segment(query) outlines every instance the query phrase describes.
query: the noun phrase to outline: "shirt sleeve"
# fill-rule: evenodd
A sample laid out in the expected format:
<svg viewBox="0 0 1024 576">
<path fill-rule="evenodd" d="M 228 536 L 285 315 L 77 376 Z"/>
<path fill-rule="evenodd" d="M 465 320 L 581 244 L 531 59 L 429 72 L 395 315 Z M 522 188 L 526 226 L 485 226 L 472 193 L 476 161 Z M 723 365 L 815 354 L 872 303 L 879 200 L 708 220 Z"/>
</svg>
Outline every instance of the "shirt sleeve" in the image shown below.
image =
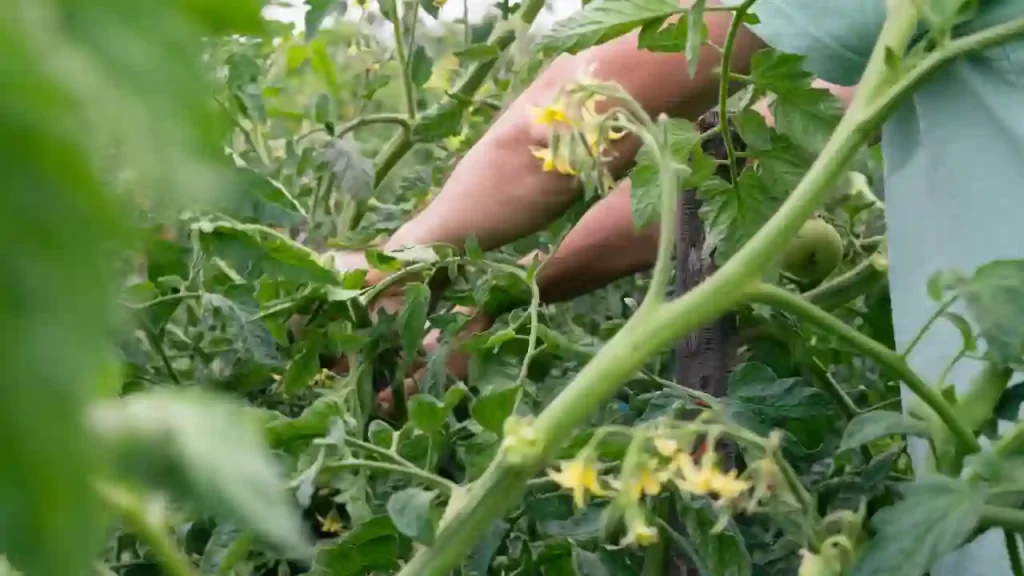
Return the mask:
<svg viewBox="0 0 1024 576">
<path fill-rule="evenodd" d="M 766 43 L 777 50 L 806 56 L 805 69 L 826 81 L 841 86 L 852 86 L 859 82 L 886 16 L 884 0 L 758 0 L 750 10 L 761 21 L 749 27 Z M 721 0 L 724 6 L 739 6 L 743 0 Z"/>
</svg>

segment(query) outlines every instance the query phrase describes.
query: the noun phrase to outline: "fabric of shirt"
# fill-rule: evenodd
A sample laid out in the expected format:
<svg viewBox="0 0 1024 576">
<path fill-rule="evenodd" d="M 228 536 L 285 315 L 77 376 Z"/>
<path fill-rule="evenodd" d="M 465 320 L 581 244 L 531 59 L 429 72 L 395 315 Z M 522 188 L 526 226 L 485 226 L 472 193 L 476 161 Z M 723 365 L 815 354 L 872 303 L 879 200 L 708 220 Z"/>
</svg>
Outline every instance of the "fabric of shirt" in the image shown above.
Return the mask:
<svg viewBox="0 0 1024 576">
<path fill-rule="evenodd" d="M 991 260 L 1024 257 L 1024 85 L 1024 41 L 1015 41 L 950 62 L 931 76 L 887 121 L 882 132 L 890 271 L 889 275 L 895 337 L 898 349 L 904 349 L 937 307 L 926 294 L 928 276 L 942 269 L 956 269 L 968 274 Z M 855 85 L 863 72 L 885 18 L 885 0 L 760 0 L 751 11 L 761 20 L 750 28 L 774 49 L 806 56 L 806 69 L 827 82 L 847 86 Z M 936 576 L 1009 576 L 1011 572 L 1001 535 L 993 530 L 964 550 L 945 557 L 932 573 Z M 960 332 L 940 322 L 919 344 L 909 358 L 910 365 L 929 382 L 935 382 L 948 361 L 961 349 Z M 1024 0 L 987 0 L 977 15 L 955 31 L 960 35 L 1024 16 Z M 963 391 L 980 366 L 965 361 L 951 374 L 958 391 Z M 926 462 L 927 445 L 918 440 L 910 446 L 916 468 Z M 740 0 L 724 0 L 726 4 L 738 5 Z M 905 407 L 911 394 L 904 389 Z"/>
</svg>

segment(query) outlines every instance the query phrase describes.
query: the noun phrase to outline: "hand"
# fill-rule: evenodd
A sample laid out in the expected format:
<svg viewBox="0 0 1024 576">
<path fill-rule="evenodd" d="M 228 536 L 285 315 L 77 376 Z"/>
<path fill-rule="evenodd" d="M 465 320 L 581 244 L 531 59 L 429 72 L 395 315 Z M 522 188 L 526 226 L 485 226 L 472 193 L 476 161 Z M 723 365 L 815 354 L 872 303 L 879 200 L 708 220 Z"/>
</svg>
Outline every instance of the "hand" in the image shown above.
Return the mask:
<svg viewBox="0 0 1024 576">
<path fill-rule="evenodd" d="M 469 320 L 455 339 L 453 348 L 449 354 L 446 365 L 449 372 L 458 380 L 465 380 L 468 374 L 469 355 L 459 350 L 458 346 L 474 334 L 488 330 L 494 324 L 494 319 L 485 313 L 468 307 L 456 307 L 453 311 L 470 316 Z M 413 376 L 405 379 L 404 386 L 405 394 L 407 398 L 416 393 L 418 388 L 417 384 L 425 375 L 425 367 L 420 363 L 415 369 Z M 439 346 L 440 331 L 434 329 L 424 339 L 422 345 L 426 357 L 436 354 Z M 394 408 L 391 389 L 387 388 L 379 393 L 377 397 L 378 407 L 382 414 L 389 415 Z"/>
</svg>

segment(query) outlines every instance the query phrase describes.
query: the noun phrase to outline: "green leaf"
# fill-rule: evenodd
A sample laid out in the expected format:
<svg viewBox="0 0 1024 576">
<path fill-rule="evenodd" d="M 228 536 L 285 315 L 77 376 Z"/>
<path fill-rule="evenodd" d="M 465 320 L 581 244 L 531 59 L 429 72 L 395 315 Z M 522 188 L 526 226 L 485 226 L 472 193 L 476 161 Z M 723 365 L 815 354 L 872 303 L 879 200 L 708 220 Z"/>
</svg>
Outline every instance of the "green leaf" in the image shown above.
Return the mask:
<svg viewBox="0 0 1024 576">
<path fill-rule="evenodd" d="M 685 17 L 687 22 L 687 31 L 686 52 L 688 73 L 692 79 L 698 67 L 701 47 L 706 42 L 708 33 L 706 24 L 704 22 L 704 16 L 705 0 L 694 0 L 691 4 L 688 12 Z"/>
<path fill-rule="evenodd" d="M 572 564 L 576 574 L 580 576 L 610 576 L 598 555 L 592 552 L 587 551 L 574 544 L 572 545 Z"/>
<path fill-rule="evenodd" d="M 928 427 L 925 423 L 898 412 L 882 410 L 878 410 L 858 415 L 848 423 L 840 445 L 840 450 L 847 450 L 860 447 L 882 438 L 895 435 L 911 435 L 923 437 L 928 437 Z"/>
<path fill-rule="evenodd" d="M 660 167 L 654 152 L 645 145 L 638 152 L 635 165 L 629 175 L 631 185 L 630 198 L 635 230 L 642 230 L 652 223 L 659 215 L 661 188 L 659 180 Z M 693 124 L 685 120 L 671 120 L 668 125 L 670 153 L 678 168 L 681 185 L 685 187 L 697 187 L 711 174 L 710 170 L 705 170 L 699 165 L 704 157 L 699 147 L 700 136 Z"/>
<path fill-rule="evenodd" d="M 207 543 L 200 562 L 200 573 L 204 576 L 229 576 L 234 573 L 234 569 L 247 555 L 253 546 L 254 541 L 250 533 L 243 531 L 228 523 L 222 523 L 217 525 Z"/>
<path fill-rule="evenodd" d="M 906 497 L 892 506 L 879 511 L 871 520 L 875 533 L 864 553 L 851 571 L 851 576 L 873 576 L 881 574 L 898 574 L 913 576 L 925 575 L 944 554 L 960 547 L 977 526 L 981 516 L 987 494 L 981 486 L 973 486 L 962 480 L 936 476 L 926 476 L 905 487 Z"/>
<path fill-rule="evenodd" d="M 435 142 L 447 137 L 459 134 L 465 109 L 465 104 L 451 100 L 447 100 L 435 108 L 419 116 L 413 128 L 413 137 L 419 142 Z"/>
<path fill-rule="evenodd" d="M 963 349 L 968 352 L 973 352 L 977 350 L 977 342 L 974 336 L 973 329 L 967 319 L 960 315 L 952 312 L 946 311 L 941 316 L 952 324 L 961 333 Z"/>
<path fill-rule="evenodd" d="M 340 276 L 336 271 L 324 264 L 324 260 L 320 255 L 270 228 L 253 224 L 240 224 L 227 221 L 207 221 L 196 222 L 192 227 L 200 236 L 200 240 L 205 250 L 234 264 L 236 269 L 244 270 L 255 265 L 261 267 L 264 272 L 295 281 L 334 285 L 340 284 Z"/>
<path fill-rule="evenodd" d="M 305 0 L 305 3 L 308 7 L 304 17 L 304 34 L 307 42 L 312 41 L 316 36 L 325 18 L 335 12 L 344 12 L 344 3 L 337 0 Z"/>
<path fill-rule="evenodd" d="M 677 500 L 677 512 L 686 530 L 688 539 L 698 560 L 706 569 L 705 573 L 717 576 L 750 576 L 752 569 L 751 558 L 741 534 L 731 519 L 720 532 L 712 532 L 719 518 L 706 499 L 689 505 Z"/>
<path fill-rule="evenodd" d="M 313 346 L 306 346 L 301 352 L 290 361 L 281 382 L 281 389 L 287 395 L 293 395 L 307 388 L 320 371 L 319 350 Z"/>
<path fill-rule="evenodd" d="M 707 228 L 707 235 L 704 249 L 707 256 L 713 249 L 715 261 L 720 264 L 724 263 L 744 245 L 771 217 L 785 200 L 787 194 L 769 186 L 753 169 L 748 167 L 743 170 L 735 186 L 729 186 L 720 180 L 699 189 L 698 194 L 703 203 L 700 209 L 700 215 Z"/>
<path fill-rule="evenodd" d="M 493 389 L 477 398 L 471 407 L 471 415 L 478 423 L 486 429 L 497 434 L 502 434 L 505 420 L 512 414 L 520 388 L 518 385 Z"/>
<path fill-rule="evenodd" d="M 257 537 L 280 548 L 289 556 L 302 557 L 310 552 L 299 513 L 286 490 L 286 484 L 264 443 L 260 429 L 235 403 L 218 396 L 196 390 L 165 390 L 138 393 L 98 405 L 91 412 L 93 428 L 113 456 L 120 473 L 145 485 L 201 505 L 220 518 L 252 532 Z"/>
<path fill-rule="evenodd" d="M 426 330 L 426 326 L 430 296 L 430 289 L 422 283 L 410 283 L 404 289 L 403 306 L 399 315 L 400 331 L 405 362 L 411 364 L 419 354 L 420 349 Z"/>
<path fill-rule="evenodd" d="M 387 516 L 377 516 L 366 521 L 344 534 L 338 542 L 318 551 L 308 576 L 363 576 L 377 571 L 392 573 L 398 570 L 399 547 L 398 538 L 394 524 Z"/>
<path fill-rule="evenodd" d="M 438 3 L 434 0 L 419 0 L 420 7 L 431 16 L 436 19 L 439 17 L 440 7 Z"/>
<path fill-rule="evenodd" d="M 594 0 L 574 14 L 555 23 L 545 35 L 540 38 L 538 47 L 542 52 L 553 53 L 567 52 L 573 54 L 582 50 L 621 36 L 652 21 L 662 21 L 668 17 L 681 11 L 680 5 L 670 0 Z"/>
<path fill-rule="evenodd" d="M 374 171 L 373 162 L 362 155 L 349 134 L 343 139 L 334 139 L 321 153 L 322 160 L 329 166 L 335 177 L 335 187 L 342 196 L 359 200 L 365 200 L 372 196 L 374 188 Z"/>
<path fill-rule="evenodd" d="M 731 402 L 741 404 L 756 414 L 772 421 L 827 416 L 834 414 L 835 407 L 829 397 L 822 391 L 808 384 L 801 378 L 778 379 L 774 372 L 763 364 L 748 362 L 738 366 L 729 374 L 727 399 Z"/>
<path fill-rule="evenodd" d="M 431 506 L 438 493 L 434 491 L 429 491 L 413 487 L 398 492 L 391 496 L 387 503 L 387 511 L 397 529 L 402 533 L 420 543 L 428 546 L 433 543 L 435 528 L 435 522 L 431 512 Z"/>
<path fill-rule="evenodd" d="M 489 568 L 494 558 L 507 536 L 511 527 L 508 523 L 500 520 L 494 522 L 491 527 L 474 548 L 467 556 L 463 571 L 464 576 L 487 576 Z"/>
<path fill-rule="evenodd" d="M 965 303 L 968 313 L 977 324 L 979 334 L 986 342 L 986 355 L 990 360 L 1004 365 L 1019 364 L 1024 358 L 1024 260 L 998 260 L 983 265 L 976 270 L 973 276 L 959 291 Z"/>
<path fill-rule="evenodd" d="M 825 89 L 808 87 L 802 90 L 793 90 L 783 94 L 778 94 L 772 104 L 772 109 L 776 130 L 810 154 L 818 154 L 831 136 L 843 114 L 842 105 L 832 93 Z"/>
<path fill-rule="evenodd" d="M 428 433 L 440 430 L 444 423 L 450 411 L 442 402 L 431 396 L 424 394 L 418 394 L 409 399 L 408 409 L 410 421 L 419 429 Z"/>
<path fill-rule="evenodd" d="M 410 60 L 410 75 L 413 82 L 417 87 L 423 87 L 432 75 L 433 65 L 433 61 L 422 46 L 417 45 L 413 51 Z"/>
<path fill-rule="evenodd" d="M 638 36 L 638 48 L 657 53 L 676 53 L 685 51 L 687 43 L 687 18 L 681 18 L 668 24 L 663 20 L 652 20 L 643 25 Z"/>
</svg>

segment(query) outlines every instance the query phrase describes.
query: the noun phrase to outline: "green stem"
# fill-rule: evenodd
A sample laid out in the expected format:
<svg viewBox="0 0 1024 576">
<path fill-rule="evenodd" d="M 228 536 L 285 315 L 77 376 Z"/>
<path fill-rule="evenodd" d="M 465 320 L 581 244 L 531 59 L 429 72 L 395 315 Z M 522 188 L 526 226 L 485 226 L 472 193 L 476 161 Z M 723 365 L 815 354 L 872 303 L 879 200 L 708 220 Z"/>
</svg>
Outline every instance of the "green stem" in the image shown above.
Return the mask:
<svg viewBox="0 0 1024 576">
<path fill-rule="evenodd" d="M 355 448 L 375 455 L 403 467 L 410 468 L 417 468 L 416 466 L 393 451 L 357 439 L 346 435 L 341 441 L 351 448 Z"/>
<path fill-rule="evenodd" d="M 160 526 L 147 514 L 145 503 L 140 496 L 119 485 L 101 483 L 96 486 L 96 490 L 101 499 L 119 516 L 123 518 L 137 535 L 152 549 L 166 576 L 197 576 L 193 565 L 178 547 L 164 527 Z"/>
<path fill-rule="evenodd" d="M 671 158 L 663 152 L 670 146 L 667 124 L 659 123 L 658 130 L 660 147 L 654 147 L 658 152 L 659 165 L 660 209 L 659 235 L 656 260 L 648 290 L 643 302 L 642 306 L 647 307 L 663 303 L 672 273 L 678 215 L 678 203 L 677 199 L 679 191 L 677 174 Z"/>
<path fill-rule="evenodd" d="M 379 186 L 394 167 L 412 148 L 414 144 L 411 133 L 403 133 L 397 135 L 385 144 L 375 161 L 377 167 L 375 175 L 375 185 Z M 454 91 L 459 97 L 472 100 L 475 95 L 498 62 L 498 56 L 476 62 Z M 532 24 L 544 5 L 545 0 L 525 0 L 518 12 L 520 21 L 527 27 Z M 510 27 L 506 32 L 493 39 L 490 44 L 498 48 L 499 55 L 513 43 L 516 36 Z M 450 99 L 436 105 L 424 115 L 439 114 L 453 106 L 463 105 Z"/>
<path fill-rule="evenodd" d="M 405 10 L 408 4 L 396 0 L 395 5 L 395 12 L 391 19 L 392 27 L 395 38 L 395 45 L 396 55 L 401 73 L 401 77 L 407 113 L 410 119 L 416 119 L 415 87 L 412 81 L 405 48 L 402 19 L 398 12 L 398 5 L 401 4 Z M 413 10 L 418 10 L 418 2 L 414 0 Z"/>
<path fill-rule="evenodd" d="M 125 306 L 134 310 L 140 310 L 166 303 L 176 301 L 195 298 L 201 298 L 204 294 L 201 292 L 180 292 L 156 298 L 140 304 L 135 304 L 125 303 Z"/>
<path fill-rule="evenodd" d="M 911 353 L 938 319 L 949 309 L 956 300 L 956 296 L 946 301 L 938 307 L 925 323 L 918 331 L 905 350 L 902 354 L 903 358 L 908 358 Z"/>
<path fill-rule="evenodd" d="M 354 119 L 341 126 L 336 133 L 335 138 L 339 139 L 356 129 L 363 126 L 375 124 L 395 124 L 402 128 L 404 133 L 408 133 L 411 129 L 411 124 L 410 117 L 405 115 L 388 113 L 382 113 L 363 116 Z"/>
<path fill-rule="evenodd" d="M 830 395 L 840 408 L 847 420 L 851 420 L 858 415 L 860 411 L 852 400 L 831 375 L 823 364 L 815 358 L 812 358 L 812 363 L 811 368 L 817 379 L 825 383 L 823 387 L 824 391 Z"/>
<path fill-rule="evenodd" d="M 731 136 L 731 132 L 728 128 L 729 117 L 727 104 L 730 92 L 730 65 L 736 37 L 743 24 L 744 18 L 756 0 L 745 0 L 734 13 L 725 41 L 722 52 L 722 60 L 719 89 L 719 123 L 724 126 L 722 136 L 732 183 L 738 180 L 736 161 L 736 155 Z"/>
<path fill-rule="evenodd" d="M 1005 434 L 993 445 L 992 450 L 996 455 L 1004 457 L 1012 455 L 1024 450 L 1024 420 L 1015 423 L 1015 427 Z"/>
<path fill-rule="evenodd" d="M 321 473 L 327 473 L 346 470 L 363 469 L 405 475 L 419 480 L 426 484 L 439 489 L 449 495 L 458 485 L 446 479 L 416 467 L 376 461 L 355 459 L 324 465 L 321 469 Z"/>
<path fill-rule="evenodd" d="M 1017 509 L 1000 506 L 985 505 L 981 517 L 980 523 L 988 526 L 999 527 L 1009 530 L 1016 533 L 1024 533 L 1024 510 Z"/>
<path fill-rule="evenodd" d="M 1024 564 L 1022 561 L 1016 534 L 1012 531 L 1008 530 L 1003 531 L 1007 551 L 1013 576 L 1024 576 Z"/>
<path fill-rule="evenodd" d="M 954 411 L 953 407 L 911 369 L 903 357 L 869 337 L 862 334 L 832 315 L 808 302 L 796 294 L 772 285 L 760 284 L 747 291 L 750 301 L 775 306 L 823 329 L 828 333 L 842 340 L 876 362 L 889 374 L 905 383 L 911 391 L 930 407 L 950 430 L 967 454 L 977 452 L 981 447 L 969 428 Z"/>
<path fill-rule="evenodd" d="M 155 331 L 147 327 L 143 329 L 146 338 L 150 345 L 158 355 L 168 375 L 172 381 L 179 386 L 183 386 L 183 382 L 178 374 L 163 344 L 161 336 Z"/>
<path fill-rule="evenodd" d="M 929 54 L 888 88 L 882 97 L 878 99 L 868 111 L 867 116 L 874 120 L 874 128 L 881 126 L 882 122 L 903 99 L 941 66 L 954 59 L 970 53 L 980 51 L 1001 44 L 1024 34 L 1024 16 L 950 41 Z"/>
<path fill-rule="evenodd" d="M 644 554 L 644 561 L 641 574 L 640 576 L 664 576 L 666 572 L 665 568 L 666 564 L 668 534 L 659 526 L 659 537 L 657 542 L 647 547 Z M 671 511 L 671 506 L 674 500 L 669 498 L 661 498 L 656 503 L 653 511 L 655 515 L 655 519 L 658 520 L 668 517 Z"/>
<path fill-rule="evenodd" d="M 886 280 L 888 269 L 888 260 L 883 252 L 879 252 L 862 261 L 853 268 L 829 282 L 807 292 L 802 296 L 817 306 L 827 310 L 839 308 L 865 293 L 871 288 Z"/>
</svg>

